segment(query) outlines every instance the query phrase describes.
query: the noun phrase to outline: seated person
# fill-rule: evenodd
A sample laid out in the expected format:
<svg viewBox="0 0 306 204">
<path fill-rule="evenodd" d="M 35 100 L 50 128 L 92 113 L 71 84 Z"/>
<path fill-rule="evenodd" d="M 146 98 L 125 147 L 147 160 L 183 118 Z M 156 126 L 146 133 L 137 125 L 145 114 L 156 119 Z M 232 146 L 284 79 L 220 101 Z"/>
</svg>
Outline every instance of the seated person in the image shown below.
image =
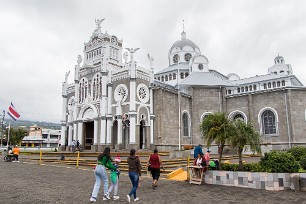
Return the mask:
<svg viewBox="0 0 306 204">
<path fill-rule="evenodd" d="M 199 166 L 203 168 L 201 169 L 194 168 L 193 171 L 194 171 L 193 174 L 198 178 L 200 178 L 201 171 L 205 172 L 207 168 L 206 163 L 206 161 L 204 157 L 203 158 L 203 154 L 199 153 L 198 152 L 198 157 L 194 160 L 193 165 L 195 166 Z"/>
</svg>

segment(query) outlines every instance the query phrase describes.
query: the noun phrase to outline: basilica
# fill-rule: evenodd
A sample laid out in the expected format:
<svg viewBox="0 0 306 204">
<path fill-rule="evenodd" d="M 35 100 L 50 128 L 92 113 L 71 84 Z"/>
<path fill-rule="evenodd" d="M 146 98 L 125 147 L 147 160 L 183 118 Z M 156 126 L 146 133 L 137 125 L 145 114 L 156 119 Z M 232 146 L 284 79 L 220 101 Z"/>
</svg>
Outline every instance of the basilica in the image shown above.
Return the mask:
<svg viewBox="0 0 306 204">
<path fill-rule="evenodd" d="M 181 149 L 185 145 L 203 144 L 203 139 L 199 131 L 199 125 L 206 115 L 218 112 L 225 112 L 230 120 L 240 119 L 246 122 L 250 121 L 261 134 L 263 152 L 275 149 L 287 149 L 296 145 L 306 145 L 306 88 L 293 73 L 291 65 L 286 63 L 284 57 L 277 55 L 272 64 L 267 63 L 267 74 L 246 78 L 241 78 L 235 73 L 224 75 L 216 70 L 210 69 L 209 61 L 194 42 L 188 39 L 186 33 L 182 31 L 180 39 L 173 43 L 168 53 L 169 66 L 164 69 L 153 67 L 153 58 L 148 54 L 151 67 L 141 67 L 136 61 L 138 48 L 123 48 L 123 42 L 117 36 L 102 32 L 101 27 L 103 20 L 96 20 L 96 28 L 88 41 L 84 45 L 83 56 L 79 55 L 74 70 L 74 83 L 68 83 L 68 71 L 62 86 L 62 119 L 61 144 L 71 146 L 73 140 L 78 140 L 85 150 L 100 151 L 106 146 L 116 150 L 133 149 L 152 149 L 156 147 L 165 150 Z M 213 145 L 212 150 L 216 150 Z M 162 70 L 157 72 L 153 70 Z"/>
</svg>

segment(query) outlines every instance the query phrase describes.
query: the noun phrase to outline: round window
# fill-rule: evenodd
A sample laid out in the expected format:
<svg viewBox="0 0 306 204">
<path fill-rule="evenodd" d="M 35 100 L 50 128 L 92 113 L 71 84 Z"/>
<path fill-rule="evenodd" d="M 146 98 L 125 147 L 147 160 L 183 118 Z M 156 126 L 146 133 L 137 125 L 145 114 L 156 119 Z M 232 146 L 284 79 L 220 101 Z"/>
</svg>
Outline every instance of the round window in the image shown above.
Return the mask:
<svg viewBox="0 0 306 204">
<path fill-rule="evenodd" d="M 189 62 L 192 56 L 190 53 L 186 53 L 185 56 L 185 61 L 188 62 Z"/>
<path fill-rule="evenodd" d="M 178 58 L 179 58 L 178 54 L 175 54 L 173 57 L 173 61 L 174 63 L 178 63 Z"/>
</svg>

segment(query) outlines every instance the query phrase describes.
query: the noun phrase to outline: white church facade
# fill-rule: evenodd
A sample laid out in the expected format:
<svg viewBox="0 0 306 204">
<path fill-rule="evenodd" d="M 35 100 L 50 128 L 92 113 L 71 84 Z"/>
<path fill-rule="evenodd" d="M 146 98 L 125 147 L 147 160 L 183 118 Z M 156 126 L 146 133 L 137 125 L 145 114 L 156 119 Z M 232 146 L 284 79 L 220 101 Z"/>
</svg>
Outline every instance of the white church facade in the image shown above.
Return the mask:
<svg viewBox="0 0 306 204">
<path fill-rule="evenodd" d="M 175 42 L 168 52 L 169 66 L 154 74 L 153 59 L 149 54 L 150 67 L 146 68 L 139 66 L 133 57 L 138 49 L 127 48 L 128 52 L 124 52 L 123 43 L 117 36 L 101 32 L 101 26 L 102 20 L 96 20 L 97 26 L 88 42 L 84 44 L 84 50 L 83 57 L 79 56 L 74 72 L 74 83 L 68 83 L 69 71 L 63 83 L 62 96 L 63 97 L 61 143 L 63 148 L 67 143 L 69 147 L 73 140 L 78 141 L 88 150 L 101 151 L 106 145 L 117 150 L 134 148 L 139 149 L 151 149 L 155 147 L 162 149 L 177 149 L 179 145 L 204 143 L 199 131 L 199 126 L 205 115 L 217 112 L 225 112 L 230 119 L 242 118 L 245 122 L 251 121 L 256 129 L 262 134 L 262 147 L 265 152 L 274 149 L 287 149 L 295 145 L 306 145 L 306 117 L 306 89 L 294 74 L 291 65 L 285 63 L 284 57 L 278 56 L 274 59 L 274 65 L 268 68 L 268 74 L 242 79 L 235 73 L 224 75 L 215 70 L 209 69 L 209 61 L 201 52 L 199 47 L 186 37 L 186 32 L 182 32 L 181 39 Z"/>
</svg>

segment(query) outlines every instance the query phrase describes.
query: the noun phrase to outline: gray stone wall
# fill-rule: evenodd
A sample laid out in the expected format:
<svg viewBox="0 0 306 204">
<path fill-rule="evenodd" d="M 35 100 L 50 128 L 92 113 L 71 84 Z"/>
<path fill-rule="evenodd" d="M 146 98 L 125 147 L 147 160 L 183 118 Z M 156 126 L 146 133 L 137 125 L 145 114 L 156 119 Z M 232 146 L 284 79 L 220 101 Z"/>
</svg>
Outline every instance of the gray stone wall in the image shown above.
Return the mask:
<svg viewBox="0 0 306 204">
<path fill-rule="evenodd" d="M 220 100 L 222 98 L 222 94 L 220 94 L 220 99 L 219 96 L 220 88 L 202 88 L 204 87 L 199 88 L 193 87 L 195 88 L 190 89 L 193 98 L 192 99 L 192 118 L 191 116 L 192 124 L 192 138 L 193 136 L 192 144 L 203 144 L 203 139 L 201 135 L 199 130 L 201 115 L 206 112 L 214 112 L 212 113 L 220 112 Z"/>
</svg>

